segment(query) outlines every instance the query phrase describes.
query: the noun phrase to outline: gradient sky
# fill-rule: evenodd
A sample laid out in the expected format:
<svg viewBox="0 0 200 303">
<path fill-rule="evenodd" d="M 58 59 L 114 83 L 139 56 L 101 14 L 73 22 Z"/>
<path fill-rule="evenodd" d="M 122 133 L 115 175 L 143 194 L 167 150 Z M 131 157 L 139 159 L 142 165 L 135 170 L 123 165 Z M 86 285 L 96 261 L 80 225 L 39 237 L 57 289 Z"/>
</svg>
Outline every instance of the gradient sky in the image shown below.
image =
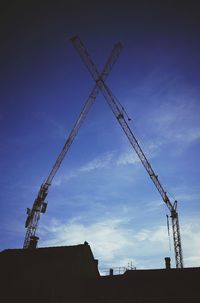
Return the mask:
<svg viewBox="0 0 200 303">
<path fill-rule="evenodd" d="M 11 2 L 1 10 L 1 80 L 0 111 L 1 135 L 0 156 L 1 160 L 0 191 L 0 249 L 22 247 L 25 234 L 26 207 L 31 207 L 41 184 L 47 176 L 94 84 L 92 78 L 70 42 L 70 36 L 79 35 L 100 70 L 101 70 L 114 44 L 121 40 L 124 48 L 106 82 L 125 108 L 131 118 L 130 126 L 172 200 L 177 198 L 180 222 L 184 260 L 185 266 L 200 266 L 200 188 L 199 184 L 200 172 L 199 156 L 200 148 L 200 38 L 200 12 L 197 1 L 152 1 L 124 1 L 120 4 L 110 1 L 48 1 L 48 5 L 42 2 L 30 2 L 26 5 L 18 1 Z M 168 211 L 156 189 L 137 157 L 101 94 L 99 94 L 96 101 L 54 179 L 47 198 L 48 204 L 47 213 L 41 217 L 39 228 L 40 246 L 74 245 L 88 241 L 101 268 L 113 266 L 126 266 L 131 260 L 137 268 L 159 268 L 164 266 L 164 257 L 170 256 L 174 267 L 173 241 L 171 232 L 171 251 L 167 231 L 166 215 Z"/>
</svg>

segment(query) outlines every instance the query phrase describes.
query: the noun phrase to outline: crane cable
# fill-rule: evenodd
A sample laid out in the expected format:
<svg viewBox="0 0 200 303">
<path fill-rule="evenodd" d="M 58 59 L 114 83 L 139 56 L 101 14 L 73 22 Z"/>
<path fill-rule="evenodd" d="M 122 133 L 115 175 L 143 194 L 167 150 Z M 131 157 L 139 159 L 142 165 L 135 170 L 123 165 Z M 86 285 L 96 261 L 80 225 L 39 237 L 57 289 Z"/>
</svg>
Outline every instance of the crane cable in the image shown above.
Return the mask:
<svg viewBox="0 0 200 303">
<path fill-rule="evenodd" d="M 166 215 L 167 219 L 167 228 L 168 232 L 169 246 L 169 250 L 171 253 L 171 244 L 170 231 L 169 221 L 169 217 L 170 216 Z"/>
</svg>

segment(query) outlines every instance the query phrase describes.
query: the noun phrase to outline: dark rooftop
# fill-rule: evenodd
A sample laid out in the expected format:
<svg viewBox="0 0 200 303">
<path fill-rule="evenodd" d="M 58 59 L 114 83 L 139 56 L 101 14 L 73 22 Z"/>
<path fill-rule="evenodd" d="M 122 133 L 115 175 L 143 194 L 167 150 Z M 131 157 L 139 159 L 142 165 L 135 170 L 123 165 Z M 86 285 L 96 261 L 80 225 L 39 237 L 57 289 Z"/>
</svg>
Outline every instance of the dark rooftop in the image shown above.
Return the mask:
<svg viewBox="0 0 200 303">
<path fill-rule="evenodd" d="M 167 302 L 174 303 L 199 303 L 200 299 L 199 292 L 200 268 L 170 269 L 142 270 L 127 270 L 123 275 L 103 276 L 99 276 L 98 263 L 94 258 L 90 246 L 86 243 L 74 246 L 55 247 L 31 249 L 10 249 L 0 252 L 1 280 L 2 291 L 1 292 L 2 302 L 11 302 L 64 303 L 122 303 L 163 303 Z"/>
</svg>

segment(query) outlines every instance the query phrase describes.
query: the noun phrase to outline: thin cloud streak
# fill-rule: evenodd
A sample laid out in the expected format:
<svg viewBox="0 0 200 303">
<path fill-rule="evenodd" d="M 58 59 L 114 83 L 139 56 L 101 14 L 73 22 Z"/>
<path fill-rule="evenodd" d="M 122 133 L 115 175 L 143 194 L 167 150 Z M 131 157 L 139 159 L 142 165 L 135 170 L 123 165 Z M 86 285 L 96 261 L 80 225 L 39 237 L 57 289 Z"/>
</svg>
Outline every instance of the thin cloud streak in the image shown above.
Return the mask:
<svg viewBox="0 0 200 303">
<path fill-rule="evenodd" d="M 159 130 L 159 137 L 163 136 L 162 137 L 163 143 L 176 142 L 176 144 L 184 144 L 185 147 L 195 141 L 200 139 L 200 132 L 199 113 L 200 109 L 198 103 L 194 100 L 188 101 L 184 99 L 180 101 L 179 98 L 173 102 L 168 102 L 164 103 L 155 110 L 151 112 L 151 117 L 149 119 L 154 126 L 156 130 Z"/>
<path fill-rule="evenodd" d="M 59 176 L 55 178 L 53 185 L 54 186 L 59 186 L 65 183 L 71 179 L 78 177 L 83 174 L 92 172 L 92 171 L 104 169 L 112 169 L 116 166 L 125 166 L 130 164 L 133 165 L 141 162 L 141 161 L 138 156 L 133 149 L 131 151 L 130 147 L 125 150 L 118 153 L 116 151 L 112 151 L 104 153 L 100 155 L 83 165 L 79 168 L 73 171 L 66 174 L 59 175 Z M 159 152 L 159 144 L 154 143 L 150 143 L 146 149 L 146 154 L 149 159 L 152 158 L 156 157 Z"/>
<path fill-rule="evenodd" d="M 134 164 L 140 162 L 140 160 L 137 155 L 133 152 L 124 152 L 120 155 L 119 156 L 117 160 L 116 159 L 116 163 L 117 165 L 121 165 Z"/>
<path fill-rule="evenodd" d="M 96 169 L 100 169 L 105 168 L 109 166 L 113 158 L 114 154 L 113 152 L 108 152 L 98 157 L 84 165 L 85 166 L 80 167 L 78 171 L 81 172 L 88 172 L 92 171 Z"/>
<path fill-rule="evenodd" d="M 81 220 L 81 217 L 75 218 L 67 223 L 63 223 L 58 220 L 52 219 L 49 225 L 43 225 L 42 232 L 48 240 L 41 242 L 42 246 L 67 245 L 75 245 L 88 241 L 93 251 L 95 258 L 98 258 L 100 262 L 100 267 L 125 266 L 124 262 L 130 262 L 134 260 L 134 265 L 138 268 L 144 268 L 144 266 L 148 266 L 148 268 L 158 268 L 163 267 L 164 263 L 163 260 L 166 255 L 172 254 L 172 261 L 174 262 L 173 252 L 169 253 L 168 240 L 166 226 L 159 225 L 149 228 L 144 228 L 137 230 L 130 226 L 130 219 L 126 216 L 112 216 L 107 218 L 101 217 L 96 222 L 84 224 Z M 194 228 L 194 226 L 199 227 L 199 222 L 195 220 L 195 224 L 183 224 L 182 228 L 183 232 L 182 236 L 184 245 L 185 266 L 199 266 L 200 255 L 198 255 L 200 250 L 200 234 Z"/>
</svg>

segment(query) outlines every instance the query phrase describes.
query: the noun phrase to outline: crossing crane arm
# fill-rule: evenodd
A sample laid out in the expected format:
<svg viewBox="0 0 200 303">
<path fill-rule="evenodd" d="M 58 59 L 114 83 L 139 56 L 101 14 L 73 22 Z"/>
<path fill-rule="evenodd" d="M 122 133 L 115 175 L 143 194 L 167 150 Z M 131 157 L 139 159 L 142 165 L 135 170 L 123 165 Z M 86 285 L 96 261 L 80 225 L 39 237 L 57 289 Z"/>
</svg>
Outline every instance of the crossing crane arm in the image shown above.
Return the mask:
<svg viewBox="0 0 200 303">
<path fill-rule="evenodd" d="M 45 199 L 48 194 L 48 189 L 66 154 L 74 140 L 89 111 L 93 104 L 99 92 L 99 88 L 97 84 L 95 84 L 76 122 L 71 132 L 54 164 L 48 176 L 44 182 L 41 186 L 37 196 L 33 204 L 32 209 L 27 208 L 27 218 L 25 224 L 26 229 L 27 227 L 23 248 L 28 248 L 30 243 L 31 237 L 35 237 L 41 213 L 45 213 L 47 205 Z M 122 49 L 122 43 L 117 43 L 113 48 L 111 54 L 106 63 L 101 74 L 102 79 L 105 80 L 112 67 L 116 61 Z"/>
<path fill-rule="evenodd" d="M 136 138 L 130 128 L 123 113 L 123 110 L 119 106 L 114 95 L 107 85 L 102 77 L 99 73 L 89 54 L 83 44 L 79 37 L 75 36 L 71 40 L 75 48 L 84 62 L 86 66 L 102 93 L 115 116 L 127 137 L 130 143 L 137 154 L 142 163 L 150 177 L 160 194 L 164 202 L 167 206 L 171 214 L 173 234 L 174 246 L 176 266 L 178 268 L 183 268 L 183 262 L 181 241 L 179 223 L 177 209 L 177 201 L 172 203 L 163 187 L 149 162 L 141 148 Z"/>
</svg>

